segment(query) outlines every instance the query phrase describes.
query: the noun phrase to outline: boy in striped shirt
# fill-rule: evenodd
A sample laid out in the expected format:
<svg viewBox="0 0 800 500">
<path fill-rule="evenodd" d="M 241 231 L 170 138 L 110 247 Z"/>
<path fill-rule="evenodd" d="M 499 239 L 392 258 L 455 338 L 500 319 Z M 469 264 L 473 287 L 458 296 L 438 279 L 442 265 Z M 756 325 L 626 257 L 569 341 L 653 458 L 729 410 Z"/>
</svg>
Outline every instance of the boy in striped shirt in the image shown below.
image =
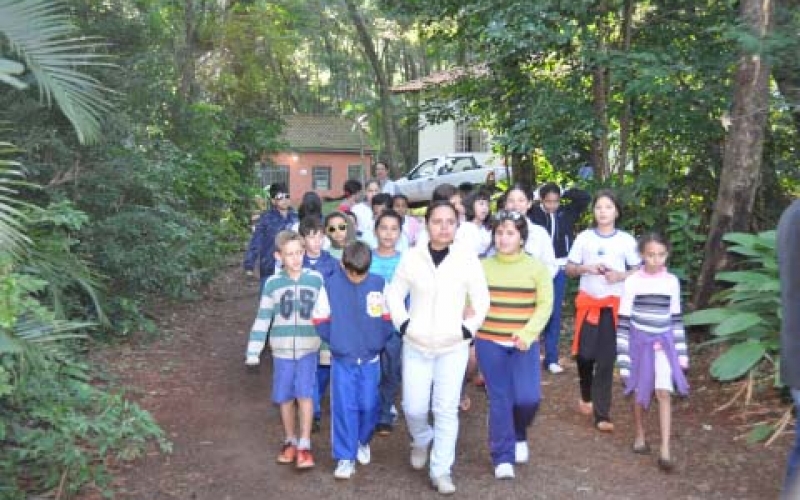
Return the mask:
<svg viewBox="0 0 800 500">
<path fill-rule="evenodd" d="M 288 464 L 295 463 L 297 468 L 306 469 L 314 466 L 310 438 L 312 425 L 313 405 L 312 399 L 314 391 L 320 341 L 312 321 L 312 313 L 323 284 L 323 278 L 319 273 L 303 268 L 304 238 L 294 231 L 281 231 L 275 239 L 276 259 L 282 262 L 283 269 L 265 281 L 257 316 L 252 328 L 247 348 L 247 358 L 258 357 L 265 344 L 268 332 L 270 346 L 273 356 L 273 377 L 272 400 L 279 405 L 285 438 L 281 451 L 277 458 L 277 463 Z M 296 431 L 297 409 L 299 409 L 299 439 Z"/>
</svg>

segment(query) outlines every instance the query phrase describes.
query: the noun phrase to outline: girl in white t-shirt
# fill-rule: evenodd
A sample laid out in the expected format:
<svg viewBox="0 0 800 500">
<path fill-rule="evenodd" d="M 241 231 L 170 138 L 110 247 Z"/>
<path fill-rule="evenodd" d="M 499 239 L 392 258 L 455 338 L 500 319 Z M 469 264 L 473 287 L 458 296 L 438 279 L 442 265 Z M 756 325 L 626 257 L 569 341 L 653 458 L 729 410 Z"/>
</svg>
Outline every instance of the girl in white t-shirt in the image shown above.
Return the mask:
<svg viewBox="0 0 800 500">
<path fill-rule="evenodd" d="M 540 226 L 533 224 L 527 216 L 526 217 L 528 228 L 528 236 L 524 248 L 525 252 L 537 258 L 547 266 L 551 273 L 551 277 L 555 276 L 559 269 L 556 260 L 550 236 L 545 229 Z M 531 207 L 533 202 L 533 195 L 529 188 L 519 184 L 515 184 L 506 193 L 504 206 L 505 210 L 516 212 L 523 214 L 527 214 Z"/>
<path fill-rule="evenodd" d="M 468 249 L 474 252 L 480 257 L 484 257 L 492 242 L 491 231 L 488 221 L 490 220 L 490 202 L 488 194 L 482 191 L 478 191 L 471 194 L 464 199 L 465 220 L 459 227 L 456 234 L 456 241 Z"/>
<path fill-rule="evenodd" d="M 594 414 L 595 427 L 602 432 L 610 432 L 614 429 L 610 416 L 614 364 L 616 359 L 616 331 L 617 315 L 625 279 L 639 267 L 640 261 L 636 241 L 629 233 L 617 229 L 616 223 L 622 212 L 613 191 L 601 190 L 596 195 L 592 205 L 594 217 L 594 227 L 581 232 L 577 237 L 568 255 L 566 270 L 567 276 L 580 278 L 579 292 L 576 298 L 575 333 L 571 352 L 576 358 L 579 375 L 581 396 L 578 410 L 585 415 Z"/>
</svg>

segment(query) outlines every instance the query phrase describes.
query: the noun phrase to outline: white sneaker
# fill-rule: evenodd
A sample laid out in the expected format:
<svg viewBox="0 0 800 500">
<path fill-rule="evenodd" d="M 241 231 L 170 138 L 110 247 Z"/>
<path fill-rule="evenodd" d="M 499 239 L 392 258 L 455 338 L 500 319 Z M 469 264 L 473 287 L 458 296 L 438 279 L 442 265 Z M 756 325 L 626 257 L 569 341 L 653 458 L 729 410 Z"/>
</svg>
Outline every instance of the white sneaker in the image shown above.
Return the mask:
<svg viewBox="0 0 800 500">
<path fill-rule="evenodd" d="M 514 472 L 513 465 L 509 463 L 500 463 L 495 468 L 495 479 L 513 479 L 515 476 Z"/>
<path fill-rule="evenodd" d="M 412 445 L 411 450 L 410 459 L 411 467 L 416 470 L 420 470 L 424 468 L 427 462 L 428 458 L 428 447 L 426 446 L 417 447 Z"/>
<path fill-rule="evenodd" d="M 550 363 L 547 368 L 550 373 L 553 374 L 559 374 L 563 372 L 565 368 L 561 367 L 558 363 Z"/>
<path fill-rule="evenodd" d="M 522 463 L 527 463 L 529 460 L 529 449 L 527 441 L 517 441 L 515 447 L 515 462 L 519 464 Z"/>
<path fill-rule="evenodd" d="M 359 444 L 357 455 L 357 459 L 360 464 L 365 465 L 369 464 L 371 460 L 371 450 L 369 444 L 363 445 Z"/>
<path fill-rule="evenodd" d="M 336 468 L 334 472 L 334 477 L 337 479 L 350 479 L 355 471 L 355 465 L 354 461 L 348 460 L 339 460 Z"/>
<path fill-rule="evenodd" d="M 247 355 L 245 362 L 246 367 L 247 366 L 258 366 L 260 363 L 260 357 L 257 355 Z"/>
<path fill-rule="evenodd" d="M 450 475 L 443 475 L 436 478 L 432 478 L 432 485 L 439 493 L 443 495 L 447 495 L 454 494 L 456 490 L 455 486 Z"/>
</svg>

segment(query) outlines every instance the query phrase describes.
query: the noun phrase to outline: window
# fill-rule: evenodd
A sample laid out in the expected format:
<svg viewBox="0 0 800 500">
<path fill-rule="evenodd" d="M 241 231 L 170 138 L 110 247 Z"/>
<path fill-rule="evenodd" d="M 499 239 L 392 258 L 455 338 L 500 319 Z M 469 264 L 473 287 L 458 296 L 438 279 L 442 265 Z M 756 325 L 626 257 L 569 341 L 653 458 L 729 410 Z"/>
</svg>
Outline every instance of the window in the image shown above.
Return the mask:
<svg viewBox="0 0 800 500">
<path fill-rule="evenodd" d="M 317 190 L 331 190 L 331 182 L 332 168 L 329 166 L 314 166 L 312 169 L 312 189 Z"/>
<path fill-rule="evenodd" d="M 283 182 L 288 188 L 289 184 L 289 169 L 288 165 L 276 165 L 270 162 L 265 163 L 257 163 L 256 166 L 257 170 L 256 174 L 259 180 L 260 185 L 262 189 L 272 184 L 279 182 Z"/>
<path fill-rule="evenodd" d="M 348 169 L 347 180 L 358 180 L 359 182 L 363 182 L 363 165 L 360 164 L 348 165 Z"/>
<path fill-rule="evenodd" d="M 429 177 L 436 175 L 436 167 L 437 159 L 429 159 L 418 166 L 413 172 L 409 174 L 409 179 L 416 179 L 420 178 Z"/>
<path fill-rule="evenodd" d="M 490 152 L 489 136 L 486 131 L 476 128 L 474 124 L 467 122 L 459 122 L 456 126 L 456 137 L 455 152 Z"/>
</svg>

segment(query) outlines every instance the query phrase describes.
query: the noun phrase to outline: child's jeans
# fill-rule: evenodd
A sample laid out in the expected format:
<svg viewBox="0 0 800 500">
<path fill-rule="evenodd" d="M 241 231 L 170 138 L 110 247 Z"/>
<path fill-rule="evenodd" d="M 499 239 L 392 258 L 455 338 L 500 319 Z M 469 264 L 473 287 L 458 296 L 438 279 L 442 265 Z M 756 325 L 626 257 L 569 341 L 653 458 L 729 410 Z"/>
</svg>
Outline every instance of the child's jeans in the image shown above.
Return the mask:
<svg viewBox="0 0 800 500">
<path fill-rule="evenodd" d="M 380 413 L 378 423 L 385 424 L 392 424 L 394 417 L 391 412 L 391 408 L 400 387 L 402 372 L 402 340 L 397 332 L 393 332 L 386 344 L 384 350 L 381 355 L 381 376 L 379 388 L 380 404 Z"/>
<path fill-rule="evenodd" d="M 331 369 L 330 365 L 324 365 L 320 364 L 317 368 L 316 377 L 316 386 L 313 395 L 314 417 L 315 420 L 321 420 L 321 403 L 328 389 L 330 379 Z"/>
<path fill-rule="evenodd" d="M 795 432 L 795 441 L 794 446 L 788 458 L 786 476 L 781 499 L 789 500 L 796 499 L 800 493 L 800 432 Z M 794 402 L 797 414 L 800 415 L 800 389 L 792 388 L 791 392 Z"/>
</svg>

